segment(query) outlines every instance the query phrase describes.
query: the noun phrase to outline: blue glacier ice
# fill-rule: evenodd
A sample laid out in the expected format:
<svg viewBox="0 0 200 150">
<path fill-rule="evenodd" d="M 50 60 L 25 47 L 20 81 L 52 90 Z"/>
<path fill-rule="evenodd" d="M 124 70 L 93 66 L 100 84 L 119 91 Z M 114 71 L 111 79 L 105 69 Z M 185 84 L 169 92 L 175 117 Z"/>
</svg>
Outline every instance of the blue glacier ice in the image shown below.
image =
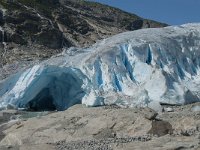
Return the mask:
<svg viewBox="0 0 200 150">
<path fill-rule="evenodd" d="M 200 101 L 200 24 L 188 24 L 180 26 L 174 26 L 156 29 L 144 29 L 130 32 L 126 32 L 101 41 L 88 48 L 83 49 L 77 48 L 71 48 L 22 72 L 16 74 L 1 82 L 0 87 L 0 107 L 6 107 L 9 103 L 19 108 L 28 108 L 36 110 L 54 109 L 59 110 L 64 110 L 75 104 L 80 103 L 90 106 L 94 106 L 110 104 L 115 104 L 128 106 L 132 107 L 137 106 L 143 107 L 147 106 L 154 107 L 159 107 L 160 103 L 177 104 L 186 104 Z"/>
<path fill-rule="evenodd" d="M 8 91 L 2 91 L 1 95 L 4 99 L 1 105 L 5 105 L 9 103 L 21 108 L 31 108 L 37 110 L 45 110 L 47 106 L 47 108 L 55 110 L 55 109 L 59 110 L 63 110 L 75 104 L 80 103 L 85 93 L 82 88 L 83 81 L 85 77 L 79 69 L 69 67 L 45 66 L 37 65 L 33 67 L 18 75 L 18 78 L 12 78 L 7 81 L 6 85 L 12 85 L 11 87 L 7 87 Z"/>
</svg>

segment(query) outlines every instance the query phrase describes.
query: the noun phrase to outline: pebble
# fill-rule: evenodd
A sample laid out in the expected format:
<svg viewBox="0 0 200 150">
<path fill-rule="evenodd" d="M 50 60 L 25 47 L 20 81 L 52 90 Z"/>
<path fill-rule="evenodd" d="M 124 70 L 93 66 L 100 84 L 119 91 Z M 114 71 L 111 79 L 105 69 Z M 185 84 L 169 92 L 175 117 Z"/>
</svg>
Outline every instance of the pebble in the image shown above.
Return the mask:
<svg viewBox="0 0 200 150">
<path fill-rule="evenodd" d="M 146 135 L 134 137 L 126 137 L 112 138 L 97 140 L 79 141 L 71 142 L 67 142 L 61 141 L 56 143 L 56 146 L 58 150 L 66 150 L 64 149 L 71 150 L 78 150 L 82 149 L 87 150 L 112 150 L 110 144 L 118 144 L 134 142 L 138 141 L 143 142 L 145 142 L 151 140 L 152 136 L 153 135 L 148 134 Z"/>
</svg>

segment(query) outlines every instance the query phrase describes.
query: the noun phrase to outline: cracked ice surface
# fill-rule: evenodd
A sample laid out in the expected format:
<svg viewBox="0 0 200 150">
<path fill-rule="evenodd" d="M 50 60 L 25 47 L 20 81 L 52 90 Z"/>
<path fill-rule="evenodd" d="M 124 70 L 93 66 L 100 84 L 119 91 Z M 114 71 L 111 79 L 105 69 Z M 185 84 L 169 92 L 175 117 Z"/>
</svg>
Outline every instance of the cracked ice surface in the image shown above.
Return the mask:
<svg viewBox="0 0 200 150">
<path fill-rule="evenodd" d="M 30 107 L 40 109 L 44 108 L 40 105 L 50 104 L 58 110 L 63 110 L 77 103 L 82 103 L 91 106 L 110 104 L 114 104 L 132 106 L 145 106 L 158 107 L 158 103 L 181 104 L 185 104 L 200 101 L 199 97 L 200 81 L 200 73 L 199 69 L 200 65 L 200 24 L 186 24 L 186 25 L 154 29 L 144 29 L 136 31 L 123 33 L 101 41 L 90 47 L 85 49 L 75 48 L 71 48 L 65 52 L 39 64 L 23 72 L 9 78 L 0 85 L 0 106 L 4 107 L 9 104 L 19 107 Z"/>
</svg>

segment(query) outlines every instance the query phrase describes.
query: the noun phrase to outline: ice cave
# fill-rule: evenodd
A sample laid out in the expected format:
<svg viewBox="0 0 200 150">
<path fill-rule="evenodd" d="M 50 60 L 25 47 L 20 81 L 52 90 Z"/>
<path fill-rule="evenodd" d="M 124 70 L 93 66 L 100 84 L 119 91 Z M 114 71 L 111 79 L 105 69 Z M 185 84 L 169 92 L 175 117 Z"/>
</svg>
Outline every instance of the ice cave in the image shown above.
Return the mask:
<svg viewBox="0 0 200 150">
<path fill-rule="evenodd" d="M 8 103 L 11 102 L 18 107 L 23 108 L 28 108 L 29 110 L 38 111 L 60 110 L 64 110 L 73 105 L 81 102 L 82 98 L 85 94 L 83 90 L 82 91 L 82 86 L 83 82 L 79 76 L 80 71 L 72 68 L 61 68 L 53 66 L 39 67 L 41 66 L 35 66 L 22 74 L 20 78 L 15 84 L 15 88 L 12 89 L 7 96 L 6 100 Z M 19 94 L 15 95 L 12 93 L 18 92 L 16 91 L 20 91 Z M 16 102 L 12 100 L 17 99 Z"/>
</svg>

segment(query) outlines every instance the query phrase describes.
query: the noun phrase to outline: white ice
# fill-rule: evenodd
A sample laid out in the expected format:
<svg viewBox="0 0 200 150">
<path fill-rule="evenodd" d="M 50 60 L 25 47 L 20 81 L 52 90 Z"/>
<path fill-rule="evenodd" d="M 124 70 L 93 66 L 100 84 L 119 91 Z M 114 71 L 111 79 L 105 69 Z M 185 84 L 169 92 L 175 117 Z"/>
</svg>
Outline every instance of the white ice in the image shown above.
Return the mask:
<svg viewBox="0 0 200 150">
<path fill-rule="evenodd" d="M 31 107 L 44 108 L 40 105 L 51 103 L 59 110 L 63 110 L 77 103 L 82 103 L 88 106 L 93 106 L 111 104 L 115 104 L 129 106 L 144 106 L 159 107 L 159 103 L 178 104 L 186 104 L 200 101 L 200 49 L 200 24 L 189 24 L 156 29 L 145 29 L 123 33 L 101 41 L 88 48 L 83 49 L 77 48 L 71 48 L 66 51 L 23 72 L 19 73 L 2 83 L 0 87 L 0 106 L 5 108 L 7 104 L 12 104 L 18 107 Z"/>
</svg>

